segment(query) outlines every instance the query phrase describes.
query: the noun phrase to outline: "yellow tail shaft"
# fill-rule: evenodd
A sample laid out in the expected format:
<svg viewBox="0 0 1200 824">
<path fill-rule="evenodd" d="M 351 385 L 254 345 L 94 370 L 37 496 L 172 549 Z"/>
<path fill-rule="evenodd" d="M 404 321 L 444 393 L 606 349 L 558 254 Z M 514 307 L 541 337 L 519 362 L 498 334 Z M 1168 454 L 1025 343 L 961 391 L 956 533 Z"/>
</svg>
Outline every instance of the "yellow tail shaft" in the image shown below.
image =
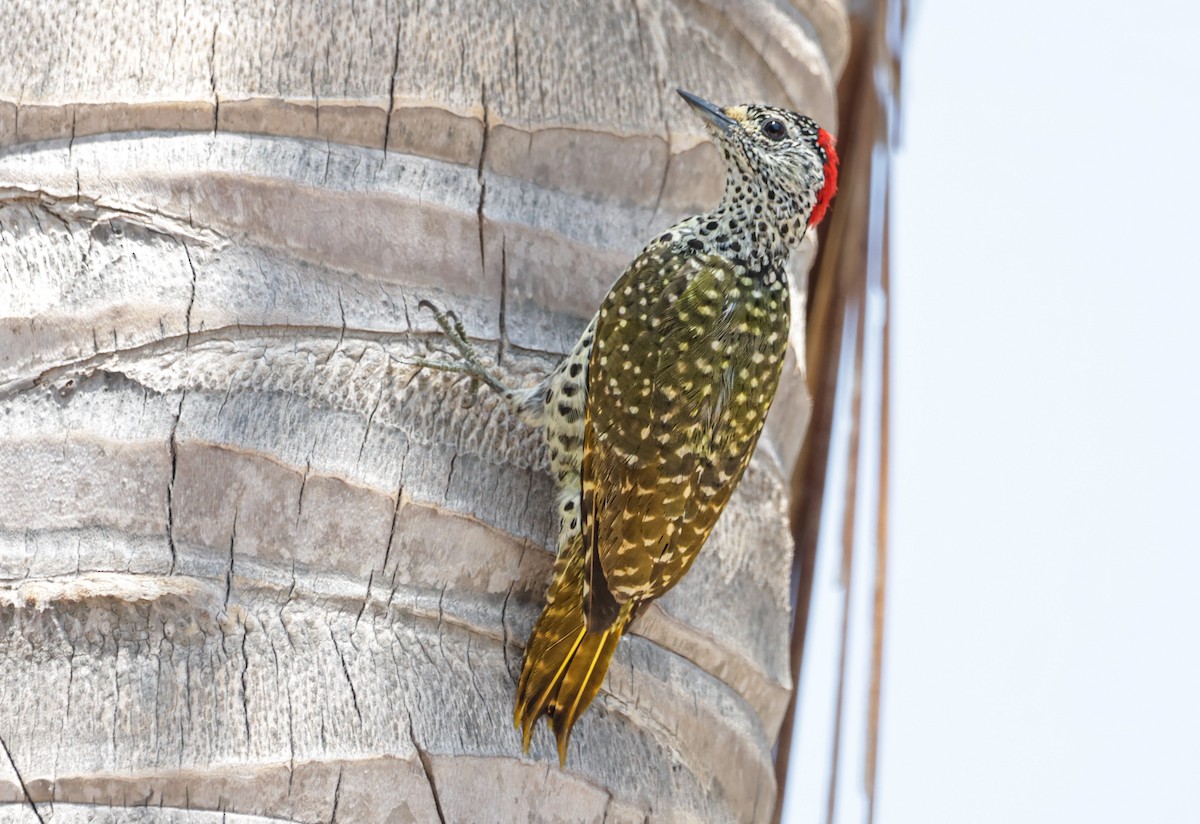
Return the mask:
<svg viewBox="0 0 1200 824">
<path fill-rule="evenodd" d="M 613 624 L 603 630 L 589 631 L 583 605 L 583 592 L 585 568 L 582 552 L 572 546 L 557 559 L 546 605 L 534 628 L 527 645 L 515 702 L 514 721 L 522 729 L 523 747 L 528 751 L 535 723 L 543 715 L 548 716 L 557 741 L 560 764 L 565 764 L 568 742 L 573 724 L 595 697 L 604 678 L 612 655 L 630 617 L 632 604 L 624 604 Z"/>
</svg>

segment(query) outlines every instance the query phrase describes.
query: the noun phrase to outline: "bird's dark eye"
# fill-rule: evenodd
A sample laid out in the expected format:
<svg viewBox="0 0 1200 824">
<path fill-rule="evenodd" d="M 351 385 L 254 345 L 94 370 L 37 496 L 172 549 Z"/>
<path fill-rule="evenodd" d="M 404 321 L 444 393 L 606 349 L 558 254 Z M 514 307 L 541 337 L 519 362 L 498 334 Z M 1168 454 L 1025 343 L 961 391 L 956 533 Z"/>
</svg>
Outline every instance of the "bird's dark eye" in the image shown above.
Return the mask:
<svg viewBox="0 0 1200 824">
<path fill-rule="evenodd" d="M 787 134 L 787 130 L 784 124 L 779 119 L 773 119 L 766 122 L 762 127 L 763 133 L 773 140 L 778 141 L 783 139 Z"/>
</svg>

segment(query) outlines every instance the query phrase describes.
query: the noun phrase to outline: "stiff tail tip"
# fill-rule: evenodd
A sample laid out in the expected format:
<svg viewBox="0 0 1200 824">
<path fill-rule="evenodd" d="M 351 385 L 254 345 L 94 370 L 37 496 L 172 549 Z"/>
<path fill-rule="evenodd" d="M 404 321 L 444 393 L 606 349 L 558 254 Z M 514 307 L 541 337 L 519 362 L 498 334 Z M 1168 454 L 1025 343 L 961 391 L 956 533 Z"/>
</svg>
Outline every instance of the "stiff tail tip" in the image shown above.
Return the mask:
<svg viewBox="0 0 1200 824">
<path fill-rule="evenodd" d="M 555 604 L 549 603 L 538 621 L 528 643 L 521 677 L 518 686 L 514 712 L 514 725 L 521 728 L 523 749 L 528 753 L 534 727 L 541 716 L 546 715 L 557 742 L 560 766 L 565 766 L 569 739 L 574 723 L 595 697 L 604 678 L 611 658 L 628 618 L 624 611 L 612 626 L 597 632 L 589 632 L 581 608 L 573 616 L 555 615 Z M 573 620 L 561 621 L 569 616 Z"/>
</svg>

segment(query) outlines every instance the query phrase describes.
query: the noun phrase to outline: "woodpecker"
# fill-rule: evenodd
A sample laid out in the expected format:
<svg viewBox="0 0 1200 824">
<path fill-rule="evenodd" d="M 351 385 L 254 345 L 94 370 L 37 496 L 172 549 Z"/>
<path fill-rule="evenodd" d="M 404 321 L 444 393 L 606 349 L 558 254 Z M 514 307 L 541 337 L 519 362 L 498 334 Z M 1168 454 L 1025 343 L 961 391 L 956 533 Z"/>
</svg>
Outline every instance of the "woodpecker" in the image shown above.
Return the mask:
<svg viewBox="0 0 1200 824">
<path fill-rule="evenodd" d="M 466 373 L 502 395 L 525 423 L 543 428 L 558 489 L 559 549 L 544 608 L 527 643 L 513 713 L 527 753 L 536 721 L 545 714 L 556 738 L 560 765 L 565 765 L 571 728 L 598 692 L 619 637 L 638 612 L 677 583 L 690 568 L 746 468 L 776 391 L 788 339 L 790 316 L 786 261 L 808 230 L 822 220 L 837 189 L 838 161 L 833 137 L 807 116 L 761 104 L 720 108 L 682 89 L 679 94 L 704 121 L 725 162 L 724 198 L 712 211 L 685 219 L 652 239 L 616 282 L 571 352 L 545 379 L 530 389 L 510 389 L 481 362 L 456 317 L 428 306 L 462 357 L 461 361 L 412 360 L 413 364 Z"/>
</svg>

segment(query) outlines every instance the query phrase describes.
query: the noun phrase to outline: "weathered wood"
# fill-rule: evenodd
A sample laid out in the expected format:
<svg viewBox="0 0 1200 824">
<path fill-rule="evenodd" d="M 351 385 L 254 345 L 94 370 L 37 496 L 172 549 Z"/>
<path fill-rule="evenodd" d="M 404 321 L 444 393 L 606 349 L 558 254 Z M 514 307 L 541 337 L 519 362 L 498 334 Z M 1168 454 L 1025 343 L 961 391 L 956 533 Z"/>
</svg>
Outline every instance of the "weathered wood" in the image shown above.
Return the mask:
<svg viewBox="0 0 1200 824">
<path fill-rule="evenodd" d="M 748 476 L 690 576 L 637 623 L 615 657 L 604 692 L 578 725 L 567 770 L 555 767 L 549 735 L 539 733 L 527 758 L 510 723 L 514 675 L 550 569 L 552 487 L 539 441 L 491 398 L 446 375 L 416 372 L 400 360 L 443 345 L 420 299 L 452 307 L 513 382 L 532 382 L 570 343 L 626 261 L 652 232 L 717 197 L 718 159 L 670 89 L 683 85 L 721 100 L 763 99 L 795 105 L 832 124 L 834 78 L 845 56 L 846 24 L 838 2 L 639 0 L 618 4 L 317 2 L 15 3 L 0 5 L 0 27 L 12 40 L 0 66 L 0 691 L 0 820 L 34 820 L 53 803 L 55 820 L 207 821 L 226 811 L 245 821 L 767 820 L 775 796 L 770 753 L 788 695 L 789 549 L 785 484 L 809 413 L 800 372 L 791 370 Z M 812 250 L 794 262 L 800 284 Z"/>
</svg>

